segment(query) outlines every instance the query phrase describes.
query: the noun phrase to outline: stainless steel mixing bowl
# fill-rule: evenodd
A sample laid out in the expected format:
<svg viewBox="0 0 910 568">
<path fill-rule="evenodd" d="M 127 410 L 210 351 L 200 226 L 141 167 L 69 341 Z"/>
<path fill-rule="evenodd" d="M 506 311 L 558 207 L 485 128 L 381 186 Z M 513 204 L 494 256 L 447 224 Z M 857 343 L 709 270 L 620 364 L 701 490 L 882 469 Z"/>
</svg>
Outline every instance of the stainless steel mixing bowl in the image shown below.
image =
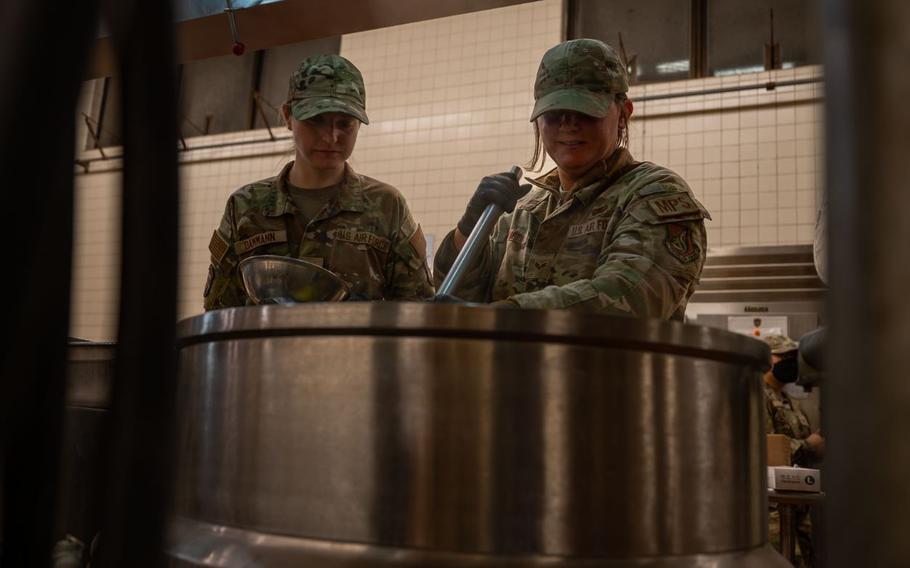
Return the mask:
<svg viewBox="0 0 910 568">
<path fill-rule="evenodd" d="M 240 262 L 239 268 L 244 287 L 249 297 L 257 304 L 292 304 L 306 302 L 323 302 L 344 300 L 350 292 L 350 287 L 345 281 L 332 272 L 307 261 L 275 255 L 261 255 L 246 258 Z"/>
</svg>

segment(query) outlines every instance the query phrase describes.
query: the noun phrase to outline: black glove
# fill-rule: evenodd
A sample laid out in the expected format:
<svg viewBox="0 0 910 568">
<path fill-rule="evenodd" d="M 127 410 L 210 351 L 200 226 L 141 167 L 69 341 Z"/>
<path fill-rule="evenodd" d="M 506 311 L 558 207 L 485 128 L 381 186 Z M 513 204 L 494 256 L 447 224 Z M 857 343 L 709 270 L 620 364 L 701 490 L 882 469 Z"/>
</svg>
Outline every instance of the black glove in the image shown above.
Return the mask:
<svg viewBox="0 0 910 568">
<path fill-rule="evenodd" d="M 518 200 L 526 195 L 531 189 L 530 185 L 519 185 L 518 180 L 512 173 L 507 172 L 484 177 L 471 198 L 464 214 L 457 225 L 459 231 L 466 237 L 470 234 L 487 205 L 494 203 L 510 214 L 514 209 Z"/>
</svg>

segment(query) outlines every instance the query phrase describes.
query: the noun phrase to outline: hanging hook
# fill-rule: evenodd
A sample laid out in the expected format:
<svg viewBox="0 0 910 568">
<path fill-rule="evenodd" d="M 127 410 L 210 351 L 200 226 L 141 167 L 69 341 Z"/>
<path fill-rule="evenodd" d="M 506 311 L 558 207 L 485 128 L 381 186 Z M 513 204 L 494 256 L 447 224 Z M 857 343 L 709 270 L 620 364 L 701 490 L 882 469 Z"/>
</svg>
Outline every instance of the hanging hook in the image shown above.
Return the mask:
<svg viewBox="0 0 910 568">
<path fill-rule="evenodd" d="M 225 11 L 228 15 L 229 23 L 233 41 L 232 52 L 238 56 L 242 55 L 245 51 L 245 45 L 240 41 L 238 28 L 235 17 L 235 10 L 233 9 L 231 0 L 226 0 L 227 7 Z"/>
</svg>

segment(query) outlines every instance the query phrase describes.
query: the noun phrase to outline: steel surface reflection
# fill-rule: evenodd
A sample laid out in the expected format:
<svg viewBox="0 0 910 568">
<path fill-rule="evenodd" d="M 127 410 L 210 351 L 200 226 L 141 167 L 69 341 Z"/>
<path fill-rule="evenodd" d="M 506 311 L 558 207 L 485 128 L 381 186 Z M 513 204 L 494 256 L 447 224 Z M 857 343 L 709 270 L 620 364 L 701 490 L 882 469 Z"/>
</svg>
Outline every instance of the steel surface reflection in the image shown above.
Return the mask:
<svg viewBox="0 0 910 568">
<path fill-rule="evenodd" d="M 779 558 L 766 546 L 760 375 L 768 359 L 765 345 L 746 337 L 679 324 L 552 312 L 386 303 L 243 308 L 210 313 L 181 323 L 180 458 L 172 557 L 185 565 L 206 565 L 205 558 L 215 553 L 221 565 L 291 566 L 309 562 L 327 566 L 498 566 L 556 564 L 570 566 L 776 566 Z"/>
</svg>

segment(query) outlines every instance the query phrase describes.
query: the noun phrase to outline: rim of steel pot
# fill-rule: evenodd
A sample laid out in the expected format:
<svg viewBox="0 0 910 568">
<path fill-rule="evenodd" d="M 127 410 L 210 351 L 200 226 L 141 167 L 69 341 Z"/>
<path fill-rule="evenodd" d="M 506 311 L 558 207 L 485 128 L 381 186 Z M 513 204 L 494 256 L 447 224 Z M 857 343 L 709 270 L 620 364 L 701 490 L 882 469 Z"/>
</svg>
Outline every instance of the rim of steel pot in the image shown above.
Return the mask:
<svg viewBox="0 0 910 568">
<path fill-rule="evenodd" d="M 763 341 L 720 329 L 654 319 L 610 316 L 561 310 L 495 308 L 483 305 L 449 305 L 397 302 L 311 303 L 290 306 L 268 305 L 217 310 L 179 321 L 177 331 L 178 345 L 182 347 L 196 343 L 248 337 L 279 336 L 368 336 L 491 338 L 500 340 L 560 343 L 579 345 L 610 345 L 618 348 L 699 357 L 748 365 L 765 370 L 770 367 L 770 350 Z"/>
</svg>

